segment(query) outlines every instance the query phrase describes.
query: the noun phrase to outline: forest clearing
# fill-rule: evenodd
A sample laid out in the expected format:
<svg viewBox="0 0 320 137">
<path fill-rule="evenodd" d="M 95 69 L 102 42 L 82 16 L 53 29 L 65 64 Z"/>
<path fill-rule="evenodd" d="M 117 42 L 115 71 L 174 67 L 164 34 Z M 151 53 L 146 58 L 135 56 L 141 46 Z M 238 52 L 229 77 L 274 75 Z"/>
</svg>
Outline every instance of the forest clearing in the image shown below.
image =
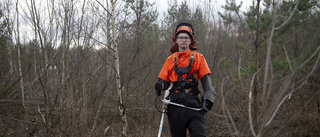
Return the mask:
<svg viewBox="0 0 320 137">
<path fill-rule="evenodd" d="M 241 1 L 237 3 L 233 0 L 225 0 L 225 5 L 218 7 L 213 0 L 201 0 L 196 2 L 191 0 L 167 0 L 168 8 L 161 16 L 155 3 L 145 0 L 49 0 L 45 1 L 35 0 L 2 0 L 0 6 L 0 137 L 27 136 L 116 137 L 120 136 L 137 137 L 152 137 L 158 134 L 161 115 L 156 108 L 161 110 L 162 102 L 157 97 L 154 85 L 164 62 L 170 54 L 169 48 L 173 45 L 172 36 L 177 22 L 182 19 L 187 19 L 193 22 L 197 51 L 205 56 L 212 73 L 210 76 L 217 95 L 211 111 L 205 113 L 208 137 L 223 136 L 243 136 L 266 137 L 273 136 L 290 137 L 294 136 L 305 137 L 320 137 L 320 0 L 250 0 L 251 4 L 243 10 Z M 170 136 L 168 121 L 165 117 L 161 136 Z"/>
</svg>

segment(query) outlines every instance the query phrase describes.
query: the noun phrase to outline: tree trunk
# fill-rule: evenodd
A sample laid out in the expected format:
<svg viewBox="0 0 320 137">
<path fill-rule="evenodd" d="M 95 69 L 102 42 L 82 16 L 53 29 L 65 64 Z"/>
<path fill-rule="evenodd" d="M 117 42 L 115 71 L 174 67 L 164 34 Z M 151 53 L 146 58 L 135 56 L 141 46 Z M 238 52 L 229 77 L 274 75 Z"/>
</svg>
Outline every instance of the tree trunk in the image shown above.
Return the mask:
<svg viewBox="0 0 320 137">
<path fill-rule="evenodd" d="M 122 136 L 127 136 L 127 125 L 128 127 L 127 119 L 125 111 L 125 106 L 123 103 L 122 97 L 122 93 L 120 77 L 120 73 L 119 56 L 117 41 L 117 38 L 115 24 L 115 17 L 116 19 L 115 10 L 115 1 L 113 0 L 111 0 L 112 8 L 112 26 L 113 42 L 115 54 L 115 58 L 116 72 L 116 80 L 117 86 L 118 100 L 118 104 L 120 115 L 122 119 L 123 124 L 122 131 Z"/>
<path fill-rule="evenodd" d="M 254 45 L 255 47 L 255 72 L 256 74 L 254 78 L 254 82 L 253 89 L 254 87 L 253 94 L 253 122 L 254 125 L 258 123 L 258 103 L 258 84 L 258 56 L 259 40 L 259 30 L 260 20 L 259 22 L 260 14 L 259 10 L 260 6 L 260 0 L 257 0 L 257 8 L 256 6 L 257 14 L 256 12 L 257 16 L 256 27 L 256 33 L 255 31 L 256 36 Z M 258 128 L 255 126 L 254 126 L 255 127 L 254 129 Z"/>
<path fill-rule="evenodd" d="M 21 61 L 21 48 L 19 32 L 19 17 L 18 4 L 18 0 L 16 2 L 17 21 L 17 35 L 16 37 L 18 49 L 18 68 L 20 80 L 21 96 L 22 101 L 22 105 L 25 111 L 26 111 L 25 104 L 25 99 L 24 86 L 23 75 Z"/>
</svg>

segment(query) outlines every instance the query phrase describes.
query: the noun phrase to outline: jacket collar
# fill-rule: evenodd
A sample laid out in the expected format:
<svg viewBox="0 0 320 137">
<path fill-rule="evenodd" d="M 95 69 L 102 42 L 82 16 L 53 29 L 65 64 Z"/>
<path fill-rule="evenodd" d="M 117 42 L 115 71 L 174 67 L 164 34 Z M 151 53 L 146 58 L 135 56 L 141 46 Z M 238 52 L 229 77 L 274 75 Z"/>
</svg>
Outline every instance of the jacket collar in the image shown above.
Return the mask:
<svg viewBox="0 0 320 137">
<path fill-rule="evenodd" d="M 178 57 L 185 56 L 189 56 L 191 52 L 191 49 L 186 50 L 188 51 L 181 52 L 177 52 Z"/>
</svg>

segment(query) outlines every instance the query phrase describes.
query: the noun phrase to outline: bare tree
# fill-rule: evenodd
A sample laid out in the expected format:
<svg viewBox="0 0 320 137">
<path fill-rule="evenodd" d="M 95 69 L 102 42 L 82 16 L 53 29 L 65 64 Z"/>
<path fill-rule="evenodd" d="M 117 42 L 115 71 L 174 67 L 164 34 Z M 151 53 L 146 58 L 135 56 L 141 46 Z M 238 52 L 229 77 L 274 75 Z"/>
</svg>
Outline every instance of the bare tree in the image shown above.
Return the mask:
<svg viewBox="0 0 320 137">
<path fill-rule="evenodd" d="M 258 73 L 258 53 L 259 45 L 259 41 L 260 27 L 259 29 L 260 23 L 260 0 L 257 0 L 256 13 L 257 18 L 256 23 L 255 39 L 254 43 L 255 53 L 255 73 Z M 253 95 L 252 93 L 253 99 L 253 103 L 254 101 L 253 108 L 254 112 L 253 119 L 254 122 L 259 123 L 257 122 L 258 118 L 258 75 L 254 75 L 255 77 L 254 76 L 253 91 Z M 254 126 L 255 128 L 258 126 Z"/>
<path fill-rule="evenodd" d="M 269 98 L 269 95 L 271 95 L 270 91 L 272 88 L 270 83 L 268 88 L 268 84 L 272 79 L 268 79 L 269 73 L 269 68 L 271 68 L 270 61 L 271 63 L 271 50 L 273 42 L 274 33 L 286 24 L 291 18 L 297 10 L 299 4 L 298 0 L 289 17 L 279 26 L 275 27 L 276 22 L 277 24 L 277 12 L 280 8 L 280 2 L 277 2 L 277 6 L 272 9 L 273 13 L 273 18 L 270 31 L 267 40 L 267 48 L 266 63 L 265 67 L 263 88 L 262 97 L 262 120 L 263 121 L 259 122 L 260 127 L 257 133 L 251 127 L 252 135 L 260 137 L 265 135 L 264 133 L 266 129 L 270 124 L 273 120 L 276 114 L 279 110 L 280 106 L 282 106 L 285 100 L 295 92 L 299 90 L 305 82 L 315 71 L 319 66 L 319 56 L 318 51 L 320 50 L 320 46 L 314 51 L 312 56 L 311 56 L 298 67 L 294 69 L 289 63 L 290 72 L 292 72 L 286 77 L 281 85 L 281 89 L 274 94 L 272 98 Z M 318 56 L 317 60 L 314 64 L 312 69 L 308 75 L 302 79 L 298 83 L 294 83 L 295 76 L 301 68 L 302 69 L 314 56 Z M 252 98 L 250 91 L 249 98 L 249 106 L 251 106 Z M 287 59 L 289 59 L 287 53 L 286 49 L 284 47 L 285 54 L 287 55 Z M 251 115 L 251 109 L 249 109 L 249 118 Z M 253 127 L 252 122 L 251 121 L 250 126 Z M 251 85 L 251 88 L 254 88 L 254 85 Z M 256 73 L 255 75 L 252 77 L 255 77 Z M 299 84 L 298 86 L 295 84 Z"/>
<path fill-rule="evenodd" d="M 181 4 L 176 1 L 171 1 L 168 16 L 161 21 L 166 24 L 161 26 L 153 4 L 145 0 L 136 0 L 130 1 L 118 0 L 90 1 L 86 0 L 60 1 L 52 0 L 48 1 L 26 0 L 20 1 L 7 2 L 6 16 L 14 18 L 8 29 L 13 29 L 14 35 L 8 34 L 11 39 L 6 42 L 5 49 L 0 52 L 9 52 L 1 56 L 1 60 L 0 95 L 0 133 L 4 135 L 9 134 L 13 136 L 122 136 L 153 136 L 158 125 L 157 119 L 159 115 L 154 107 L 154 96 L 153 85 L 162 64 L 169 53 L 174 22 L 179 18 L 179 12 L 183 12 L 185 17 L 190 17 L 194 24 L 199 52 L 203 53 L 212 71 L 214 84 L 219 94 L 212 111 L 206 113 L 208 132 L 208 136 L 281 136 L 286 135 L 299 136 L 318 135 L 307 128 L 318 124 L 316 120 L 319 113 L 319 71 L 320 57 L 319 35 L 319 9 L 300 17 L 301 9 L 310 6 L 308 1 L 285 1 L 275 2 L 276 6 L 262 10 L 261 6 L 266 6 L 267 1 L 259 1 L 251 6 L 249 16 L 238 11 L 239 6 L 231 5 L 227 8 L 234 8 L 231 23 L 227 24 L 217 21 L 212 11 L 211 2 L 201 1 L 208 10 L 204 10 L 195 4 L 195 8 L 187 2 Z M 280 57 L 281 69 L 276 64 L 278 59 L 274 56 Z M 290 129 L 301 130 L 297 133 L 289 133 Z M 291 25 L 295 23 L 305 23 L 304 26 Z M 169 135 L 169 130 L 163 130 L 163 135 Z M 247 18 L 251 18 L 250 22 L 246 22 Z M 15 14 L 10 14 L 11 9 Z"/>
<path fill-rule="evenodd" d="M 20 40 L 19 23 L 19 13 L 20 15 L 18 8 L 19 10 L 18 5 L 18 0 L 16 2 L 16 14 L 17 18 L 16 25 L 17 28 L 16 33 L 16 38 L 18 49 L 18 67 L 19 71 L 20 83 L 21 95 L 22 105 L 25 111 L 26 111 L 25 102 L 25 95 L 24 84 L 23 75 L 21 61 L 21 45 Z"/>
<path fill-rule="evenodd" d="M 127 119 L 125 106 L 123 103 L 122 93 L 122 89 L 120 75 L 119 53 L 118 49 L 117 40 L 116 25 L 115 27 L 116 14 L 115 12 L 116 2 L 115 0 L 111 0 L 112 10 L 112 26 L 113 46 L 115 53 L 114 52 L 115 56 L 114 54 L 115 59 L 116 77 L 117 88 L 118 98 L 118 104 L 120 115 L 122 119 L 122 136 L 127 136 L 127 132 L 128 124 Z"/>
</svg>

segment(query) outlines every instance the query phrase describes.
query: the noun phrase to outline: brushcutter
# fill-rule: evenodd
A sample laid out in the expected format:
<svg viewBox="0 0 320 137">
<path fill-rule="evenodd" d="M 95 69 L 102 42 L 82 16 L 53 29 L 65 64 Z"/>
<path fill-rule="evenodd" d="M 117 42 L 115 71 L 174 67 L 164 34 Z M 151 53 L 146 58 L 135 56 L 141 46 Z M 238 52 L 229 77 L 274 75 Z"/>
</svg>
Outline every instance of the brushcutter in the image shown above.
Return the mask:
<svg viewBox="0 0 320 137">
<path fill-rule="evenodd" d="M 189 109 L 193 110 L 200 111 L 203 109 L 201 108 L 195 108 L 186 106 L 181 104 L 176 103 L 169 101 L 171 100 L 167 98 L 169 94 L 169 90 L 170 90 L 172 86 L 172 83 L 169 88 L 169 89 L 168 88 L 165 92 L 164 98 L 163 99 L 159 99 L 163 102 L 162 109 L 162 111 L 158 110 L 158 111 L 162 113 L 160 124 L 158 133 L 158 137 L 161 137 L 161 134 L 163 126 L 164 117 L 167 107 L 169 104 L 172 105 L 173 105 Z M 159 97 L 158 95 L 157 99 Z"/>
</svg>

